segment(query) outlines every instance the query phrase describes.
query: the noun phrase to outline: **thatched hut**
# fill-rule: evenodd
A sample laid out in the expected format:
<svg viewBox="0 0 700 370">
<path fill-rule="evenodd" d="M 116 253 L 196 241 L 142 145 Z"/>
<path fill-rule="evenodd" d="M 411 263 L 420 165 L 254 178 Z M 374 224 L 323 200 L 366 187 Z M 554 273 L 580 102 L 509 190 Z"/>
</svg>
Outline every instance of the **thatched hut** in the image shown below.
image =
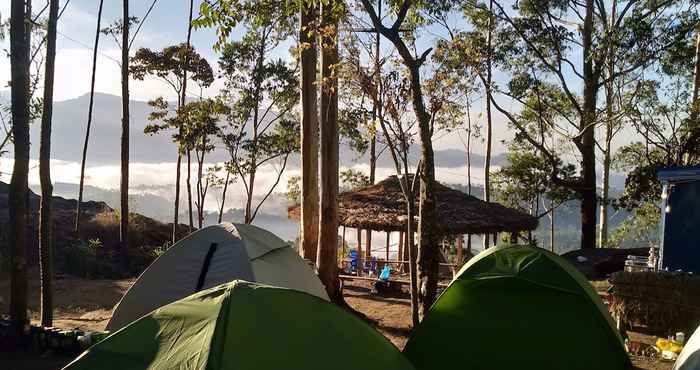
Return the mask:
<svg viewBox="0 0 700 370">
<path fill-rule="evenodd" d="M 517 210 L 512 209 L 499 204 L 486 202 L 458 190 L 436 183 L 435 188 L 437 203 L 439 234 L 445 237 L 456 237 L 464 235 L 492 235 L 505 232 L 512 235 L 533 230 L 539 225 L 537 218 Z M 391 176 L 378 183 L 342 193 L 338 195 L 339 209 L 339 225 L 351 228 L 387 232 L 403 232 L 406 227 L 406 202 L 397 176 Z M 300 205 L 295 205 L 288 208 L 289 219 L 300 220 Z M 416 214 L 418 209 L 418 189 L 416 189 Z M 462 237 L 457 239 L 461 247 Z"/>
</svg>

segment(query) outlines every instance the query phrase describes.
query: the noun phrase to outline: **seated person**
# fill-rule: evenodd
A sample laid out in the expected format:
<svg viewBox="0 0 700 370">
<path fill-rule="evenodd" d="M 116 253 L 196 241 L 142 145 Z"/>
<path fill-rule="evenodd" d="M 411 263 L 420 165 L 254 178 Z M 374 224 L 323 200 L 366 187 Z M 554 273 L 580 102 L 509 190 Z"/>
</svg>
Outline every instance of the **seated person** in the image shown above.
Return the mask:
<svg viewBox="0 0 700 370">
<path fill-rule="evenodd" d="M 380 292 L 389 286 L 389 281 L 390 277 L 391 269 L 388 264 L 385 264 L 379 276 L 378 280 L 375 281 L 373 285 L 372 293 L 378 293 Z"/>
</svg>

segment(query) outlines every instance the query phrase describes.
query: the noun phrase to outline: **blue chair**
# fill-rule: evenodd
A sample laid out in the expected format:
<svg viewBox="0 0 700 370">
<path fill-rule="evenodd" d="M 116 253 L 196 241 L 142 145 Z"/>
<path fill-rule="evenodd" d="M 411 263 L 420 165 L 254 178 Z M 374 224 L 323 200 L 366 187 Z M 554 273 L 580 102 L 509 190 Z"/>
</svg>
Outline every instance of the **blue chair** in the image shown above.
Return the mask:
<svg viewBox="0 0 700 370">
<path fill-rule="evenodd" d="M 357 250 L 351 250 L 348 255 L 350 259 L 350 272 L 356 274 L 358 271 L 359 258 Z"/>
</svg>

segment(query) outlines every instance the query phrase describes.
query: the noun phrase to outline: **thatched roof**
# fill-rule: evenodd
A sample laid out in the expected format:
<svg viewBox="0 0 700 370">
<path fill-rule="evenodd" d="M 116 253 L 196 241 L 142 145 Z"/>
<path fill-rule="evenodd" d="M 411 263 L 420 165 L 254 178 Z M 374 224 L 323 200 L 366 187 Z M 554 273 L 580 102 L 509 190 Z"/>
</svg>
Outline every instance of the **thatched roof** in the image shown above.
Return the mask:
<svg viewBox="0 0 700 370">
<path fill-rule="evenodd" d="M 446 235 L 469 234 L 481 234 L 501 232 L 516 232 L 536 229 L 538 222 L 537 218 L 516 210 L 505 207 L 497 203 L 488 203 L 460 191 L 435 183 L 438 213 L 438 223 L 441 229 L 439 234 Z M 397 176 L 391 176 L 378 183 L 342 193 L 338 196 L 339 204 L 339 223 L 344 226 L 379 231 L 402 231 L 405 227 L 405 201 Z M 288 218 L 300 220 L 300 205 L 295 205 L 288 208 Z M 416 188 L 416 214 L 418 209 L 418 193 Z"/>
</svg>

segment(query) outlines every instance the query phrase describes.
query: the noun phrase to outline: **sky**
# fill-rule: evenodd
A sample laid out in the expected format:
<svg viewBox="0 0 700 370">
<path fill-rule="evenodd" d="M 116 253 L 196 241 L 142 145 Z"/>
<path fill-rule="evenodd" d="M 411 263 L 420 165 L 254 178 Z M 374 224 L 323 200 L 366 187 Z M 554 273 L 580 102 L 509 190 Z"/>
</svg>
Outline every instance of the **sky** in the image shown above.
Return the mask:
<svg viewBox="0 0 700 370">
<path fill-rule="evenodd" d="M 98 7 L 98 0 L 71 0 L 58 25 L 55 88 L 54 96 L 56 101 L 72 99 L 89 92 L 92 61 L 92 54 Z M 186 37 L 186 28 L 189 2 L 185 0 L 158 0 L 154 8 L 135 39 L 132 51 L 142 47 L 157 49 L 184 41 Z M 97 69 L 96 91 L 116 95 L 121 95 L 119 62 L 122 53 L 113 39 L 104 35 L 100 40 Z M 158 96 L 163 96 L 171 100 L 175 99 L 175 94 L 167 84 L 154 78 L 147 78 L 143 81 L 130 80 L 130 96 L 132 100 L 146 101 Z M 193 29 L 192 44 L 216 69 L 217 53 L 211 48 L 217 37 L 212 29 Z M 116 0 L 105 0 L 102 21 L 102 27 L 121 18 L 121 2 Z M 435 139 L 435 147 L 439 149 L 453 148 L 463 150 L 463 143 L 454 135 L 437 135 Z M 505 128 L 505 121 L 500 117 L 496 117 L 496 125 L 503 129 L 496 130 L 495 151 L 499 152 L 503 150 L 500 141 L 511 136 Z M 151 3 L 151 0 L 130 1 L 130 11 L 134 16 L 143 17 Z M 4 53 L 0 58 L 0 80 L 4 90 L 5 82 L 10 79 L 9 58 Z M 223 86 L 222 81 L 217 81 L 211 87 L 204 91 L 205 95 L 215 95 Z M 0 5 L 0 16 L 4 19 L 9 16 L 9 1 L 2 1 Z M 426 32 L 425 42 L 430 43 L 437 37 L 436 33 Z M 285 46 L 277 49 L 280 57 L 290 58 Z M 34 9 L 43 7 L 44 1 L 34 0 Z M 2 49 L 9 49 L 9 40 L 0 43 Z M 195 0 L 195 16 L 197 11 L 200 0 Z M 476 119 L 480 119 L 478 108 L 474 114 Z M 477 147 L 476 152 L 483 152 Z"/>
<path fill-rule="evenodd" d="M 98 5 L 98 0 L 71 0 L 58 25 L 58 30 L 55 83 L 55 101 L 62 101 L 76 98 L 89 92 L 92 62 L 92 47 L 94 42 Z M 183 42 L 186 37 L 189 0 L 159 0 L 138 34 L 132 47 L 132 52 L 141 47 L 156 49 Z M 109 36 L 102 36 L 100 42 L 97 69 L 96 92 L 121 95 L 119 59 L 120 51 L 116 43 Z M 132 163 L 132 184 L 167 184 L 171 182 L 174 163 L 150 164 Z M 152 78 L 141 81 L 131 80 L 130 85 L 130 96 L 132 100 L 147 101 L 159 95 L 174 101 L 175 94 L 167 83 Z M 213 29 L 193 30 L 192 45 L 216 68 L 217 53 L 212 49 L 216 36 Z M 88 175 L 95 181 L 93 185 L 113 188 L 118 182 L 118 167 L 96 164 L 88 168 Z M 79 168 L 75 162 L 55 162 L 54 181 L 77 182 Z M 501 141 L 512 136 L 502 116 L 494 114 L 494 153 L 505 151 Z M 121 1 L 105 0 L 102 22 L 102 28 L 122 17 Z M 462 142 L 456 134 L 437 134 L 434 140 L 434 149 L 464 149 Z M 465 170 L 437 170 L 438 180 L 452 182 L 466 182 Z M 0 90 L 6 89 L 5 84 L 10 78 L 10 62 L 5 52 L 0 57 Z M 152 1 L 148 0 L 132 0 L 130 4 L 132 16 L 143 17 Z M 10 1 L 0 1 L 0 17 L 4 21 L 10 14 Z M 205 91 L 205 95 L 215 95 L 222 87 L 222 82 L 217 82 Z M 429 30 L 422 37 L 422 42 L 431 43 L 439 36 Z M 480 107 L 475 109 L 473 119 L 482 123 L 484 118 Z M 10 168 L 11 160 L 3 159 L 0 165 L 4 173 Z M 278 49 L 279 57 L 290 58 L 285 46 Z M 476 142 L 474 146 L 474 153 L 484 153 L 483 144 Z M 9 40 L 0 43 L 0 48 L 9 50 Z M 480 169 L 474 168 L 475 182 L 479 182 Z M 42 7 L 45 1 L 34 0 L 35 9 Z M 515 109 L 512 103 L 504 102 L 504 109 Z M 195 15 L 200 1 L 195 0 Z M 33 175 L 29 182 L 39 182 Z M 270 176 L 274 176 L 274 169 L 269 169 Z M 356 168 L 362 168 L 362 164 L 355 163 Z M 478 101 L 477 105 L 482 106 L 484 101 Z M 283 185 L 277 190 L 284 191 Z M 231 38 L 240 36 L 234 33 Z"/>
</svg>

